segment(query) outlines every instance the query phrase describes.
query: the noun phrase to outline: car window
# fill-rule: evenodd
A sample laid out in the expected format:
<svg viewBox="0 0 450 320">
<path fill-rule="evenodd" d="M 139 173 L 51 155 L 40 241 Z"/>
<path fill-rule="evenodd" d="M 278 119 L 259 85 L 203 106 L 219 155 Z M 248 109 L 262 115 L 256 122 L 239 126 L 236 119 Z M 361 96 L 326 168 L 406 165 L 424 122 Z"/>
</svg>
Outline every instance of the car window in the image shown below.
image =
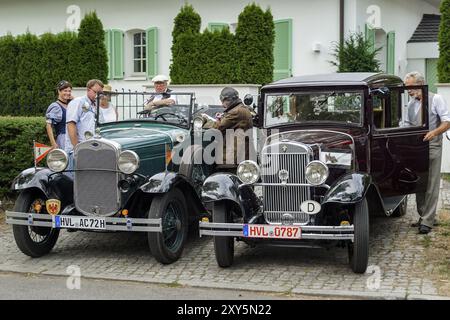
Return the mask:
<svg viewBox="0 0 450 320">
<path fill-rule="evenodd" d="M 385 129 L 398 128 L 402 126 L 402 120 L 403 122 L 401 105 L 402 99 L 402 90 L 397 90 L 393 89 L 395 90 L 390 90 L 389 95 L 385 97 L 373 96 L 372 101 L 373 109 L 373 120 L 374 126 L 378 129 Z"/>
<path fill-rule="evenodd" d="M 285 94 L 275 94 L 266 96 L 265 107 L 265 122 L 266 126 L 294 123 L 315 122 L 322 122 L 327 121 L 360 124 L 363 104 L 363 95 L 362 91 L 322 91 L 318 92 L 312 92 Z"/>
<path fill-rule="evenodd" d="M 376 95 L 372 96 L 373 124 L 377 130 L 390 129 L 423 126 L 422 111 L 421 102 L 413 97 L 401 88 L 391 88 L 388 95 L 384 96 L 380 96 Z"/>
</svg>

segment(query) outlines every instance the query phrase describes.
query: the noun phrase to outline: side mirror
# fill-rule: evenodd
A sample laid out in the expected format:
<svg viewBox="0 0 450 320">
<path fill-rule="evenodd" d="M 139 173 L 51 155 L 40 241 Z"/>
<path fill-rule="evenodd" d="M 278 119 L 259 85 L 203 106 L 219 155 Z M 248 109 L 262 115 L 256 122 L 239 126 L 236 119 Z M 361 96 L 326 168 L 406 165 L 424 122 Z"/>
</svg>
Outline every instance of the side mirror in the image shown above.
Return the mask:
<svg viewBox="0 0 450 320">
<path fill-rule="evenodd" d="M 251 108 L 253 101 L 253 96 L 250 94 L 246 94 L 244 97 L 243 102 L 246 106 L 250 106 Z"/>
<path fill-rule="evenodd" d="M 390 93 L 390 92 L 389 88 L 385 87 L 381 87 L 370 91 L 371 96 L 372 95 L 379 96 L 383 98 L 388 97 Z"/>
</svg>

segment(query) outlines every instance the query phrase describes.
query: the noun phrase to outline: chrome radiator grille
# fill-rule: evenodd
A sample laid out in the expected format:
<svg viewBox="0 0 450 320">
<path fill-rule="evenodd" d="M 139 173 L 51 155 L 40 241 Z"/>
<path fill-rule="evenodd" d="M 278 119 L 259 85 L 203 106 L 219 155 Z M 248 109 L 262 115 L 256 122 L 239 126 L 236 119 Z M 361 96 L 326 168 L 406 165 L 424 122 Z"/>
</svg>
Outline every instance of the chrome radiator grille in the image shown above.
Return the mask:
<svg viewBox="0 0 450 320">
<path fill-rule="evenodd" d="M 309 216 L 305 213 L 301 212 L 300 206 L 303 201 L 311 199 L 310 191 L 310 187 L 304 186 L 288 186 L 288 184 L 294 184 L 307 183 L 305 176 L 305 167 L 310 161 L 310 154 L 308 150 L 305 146 L 295 143 L 285 143 L 281 142 L 264 148 L 261 154 L 261 178 L 263 183 L 277 184 L 269 186 L 263 186 L 263 202 L 265 219 L 268 223 L 275 224 L 282 224 L 284 219 L 283 215 L 288 214 L 292 217 L 290 221 L 296 224 L 306 224 L 309 220 Z M 287 172 L 286 186 L 280 178 L 280 171 Z"/>
<path fill-rule="evenodd" d="M 87 215 L 108 216 L 112 215 L 118 211 L 120 203 L 119 199 L 120 195 L 118 185 L 119 175 L 117 171 L 117 149 L 112 145 L 95 140 L 89 140 L 78 145 L 75 151 L 74 157 L 75 161 L 75 169 L 80 171 L 75 171 L 74 176 L 74 199 L 77 210 Z"/>
</svg>

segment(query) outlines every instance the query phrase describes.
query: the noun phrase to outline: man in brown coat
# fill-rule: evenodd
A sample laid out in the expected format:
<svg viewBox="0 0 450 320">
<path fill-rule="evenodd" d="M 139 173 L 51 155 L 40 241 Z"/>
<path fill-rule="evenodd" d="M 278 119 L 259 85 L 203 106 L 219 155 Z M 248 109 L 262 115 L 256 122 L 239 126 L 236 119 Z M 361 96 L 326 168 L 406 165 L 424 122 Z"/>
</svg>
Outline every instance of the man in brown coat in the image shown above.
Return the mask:
<svg viewBox="0 0 450 320">
<path fill-rule="evenodd" d="M 220 100 L 225 110 L 222 116 L 214 123 L 213 128 L 220 130 L 223 136 L 223 162 L 221 165 L 219 160 L 217 169 L 226 169 L 235 170 L 239 163 L 242 159 L 238 159 L 238 148 L 245 148 L 245 150 L 240 150 L 245 152 L 245 159 L 249 159 L 250 149 L 253 145 L 253 143 L 250 139 L 253 126 L 253 119 L 249 108 L 244 105 L 239 97 L 238 91 L 230 87 L 226 87 L 221 91 Z M 227 147 L 227 143 L 229 144 L 233 142 L 232 146 Z"/>
</svg>

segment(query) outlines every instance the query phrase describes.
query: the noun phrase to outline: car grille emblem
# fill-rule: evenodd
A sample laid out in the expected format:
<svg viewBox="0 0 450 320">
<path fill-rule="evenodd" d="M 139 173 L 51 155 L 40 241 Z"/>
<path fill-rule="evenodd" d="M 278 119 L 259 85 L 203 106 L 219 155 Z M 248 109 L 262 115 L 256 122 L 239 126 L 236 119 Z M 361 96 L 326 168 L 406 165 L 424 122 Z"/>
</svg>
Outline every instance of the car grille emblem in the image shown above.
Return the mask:
<svg viewBox="0 0 450 320">
<path fill-rule="evenodd" d="M 294 221 L 294 218 L 292 214 L 286 213 L 282 215 L 281 220 L 282 224 L 285 225 L 293 225 Z"/>
<path fill-rule="evenodd" d="M 94 206 L 92 209 L 92 213 L 97 215 L 100 214 L 100 208 L 98 206 Z"/>
<path fill-rule="evenodd" d="M 286 145 L 283 145 L 282 148 L 282 152 L 285 153 L 287 152 L 288 148 Z"/>
<path fill-rule="evenodd" d="M 287 170 L 283 169 L 281 170 L 280 170 L 278 175 L 279 177 L 279 178 L 283 184 L 286 184 L 288 179 L 289 179 L 289 172 Z"/>
</svg>

